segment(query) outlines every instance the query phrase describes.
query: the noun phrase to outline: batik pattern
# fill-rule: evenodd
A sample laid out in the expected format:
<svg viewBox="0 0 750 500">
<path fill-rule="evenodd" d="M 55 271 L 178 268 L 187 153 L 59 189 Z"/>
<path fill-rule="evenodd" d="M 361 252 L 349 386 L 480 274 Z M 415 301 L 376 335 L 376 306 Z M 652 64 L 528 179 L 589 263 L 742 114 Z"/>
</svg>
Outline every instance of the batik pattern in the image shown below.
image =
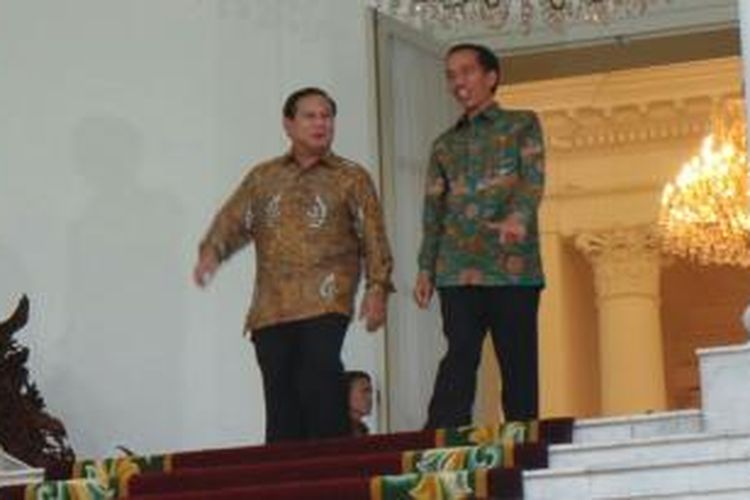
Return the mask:
<svg viewBox="0 0 750 500">
<path fill-rule="evenodd" d="M 128 482 L 133 476 L 145 472 L 167 472 L 171 470 L 171 455 L 155 455 L 153 456 L 133 456 L 103 459 L 99 460 L 85 460 L 77 462 L 74 466 L 73 477 L 94 481 L 113 494 L 113 498 L 128 497 Z"/>
<path fill-rule="evenodd" d="M 507 443 L 534 443 L 539 441 L 539 421 L 528 421 L 508 422 L 495 425 L 481 426 L 467 426 L 452 428 L 440 429 L 436 431 L 436 446 L 442 447 L 451 446 L 481 445 Z"/>
<path fill-rule="evenodd" d="M 423 474 L 412 473 L 395 476 L 381 476 L 373 479 L 370 484 L 371 500 L 411 499 L 416 500 L 466 500 L 478 498 L 487 498 L 487 476 L 485 470 L 465 471 L 451 471 Z"/>
<path fill-rule="evenodd" d="M 84 479 L 76 479 L 64 481 L 46 481 L 39 483 L 26 486 L 24 493 L 24 500 L 107 500 L 116 498 L 115 493 L 100 483 L 96 480 Z"/>
<path fill-rule="evenodd" d="M 490 286 L 517 285 L 543 286 L 544 279 L 540 256 L 538 209 L 543 193 L 545 169 L 543 135 L 537 116 L 532 111 L 509 111 L 494 105 L 471 119 L 464 118 L 435 141 L 426 177 L 423 216 L 423 238 L 418 258 L 420 271 L 427 272 L 437 286 L 485 285 Z M 514 242 L 500 242 L 501 222 L 513 220 L 523 225 L 527 233 L 523 240 Z"/>
<path fill-rule="evenodd" d="M 329 313 L 339 313 L 351 316 L 363 261 L 366 286 L 391 291 L 392 259 L 384 227 L 383 215 L 371 177 L 363 167 L 330 153 L 317 164 L 307 168 L 298 166 L 289 154 L 256 166 L 251 170 L 217 215 L 201 244 L 200 252 L 213 252 L 220 261 L 224 261 L 249 242 L 254 242 L 256 253 L 255 287 L 245 330 L 250 331 L 275 324 L 309 318 Z"/>
<path fill-rule="evenodd" d="M 461 447 L 439 448 L 427 450 L 404 452 L 402 470 L 405 473 L 426 473 L 446 471 L 472 470 L 504 466 L 512 461 L 512 448 L 510 460 L 505 456 L 508 452 L 502 444 L 498 445 L 473 446 Z"/>
</svg>

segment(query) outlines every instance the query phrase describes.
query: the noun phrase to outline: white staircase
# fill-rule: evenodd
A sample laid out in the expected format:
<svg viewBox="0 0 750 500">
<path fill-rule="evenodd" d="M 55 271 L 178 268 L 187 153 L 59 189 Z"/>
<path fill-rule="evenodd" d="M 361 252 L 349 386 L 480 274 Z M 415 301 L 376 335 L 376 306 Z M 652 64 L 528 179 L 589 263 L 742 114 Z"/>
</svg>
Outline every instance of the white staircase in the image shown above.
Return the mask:
<svg viewBox="0 0 750 500">
<path fill-rule="evenodd" d="M 551 446 L 549 454 L 549 469 L 524 472 L 524 497 L 531 500 L 548 499 L 562 500 L 691 499 L 750 500 L 750 343 L 743 345 L 699 350 L 703 409 L 621 417 L 584 420 L 576 423 L 572 444 Z"/>
<path fill-rule="evenodd" d="M 44 469 L 33 468 L 7 454 L 1 447 L 0 449 L 0 487 L 7 486 L 39 482 L 43 480 L 44 473 Z"/>
</svg>

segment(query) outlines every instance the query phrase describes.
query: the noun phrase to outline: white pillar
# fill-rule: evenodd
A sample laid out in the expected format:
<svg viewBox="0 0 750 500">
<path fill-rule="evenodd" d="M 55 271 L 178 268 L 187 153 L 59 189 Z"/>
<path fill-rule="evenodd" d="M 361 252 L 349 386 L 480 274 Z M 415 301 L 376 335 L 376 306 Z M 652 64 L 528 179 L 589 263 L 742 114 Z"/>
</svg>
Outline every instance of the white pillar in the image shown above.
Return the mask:
<svg viewBox="0 0 750 500">
<path fill-rule="evenodd" d="M 743 86 L 745 98 L 745 112 L 746 120 L 750 118 L 750 0 L 738 0 L 739 11 L 740 29 L 741 47 L 743 74 Z M 750 336 L 750 322 L 744 318 L 750 318 L 750 303 L 749 303 L 743 316 L 743 323 L 749 336 Z M 750 127 L 746 127 L 746 133 L 748 136 L 747 144 L 750 144 Z"/>
<path fill-rule="evenodd" d="M 599 339 L 602 413 L 606 415 L 627 414 L 666 409 L 666 394 L 661 327 L 659 311 L 659 280 L 660 268 L 658 236 L 651 227 L 638 227 L 580 233 L 575 239 L 575 245 L 591 262 L 594 273 L 599 320 Z"/>
<path fill-rule="evenodd" d="M 746 116 L 750 117 L 750 98 L 747 97 L 750 96 L 750 1 L 746 0 L 738 0 L 739 10 L 741 49 L 743 64 L 743 75 L 745 99 L 745 104 Z"/>
</svg>

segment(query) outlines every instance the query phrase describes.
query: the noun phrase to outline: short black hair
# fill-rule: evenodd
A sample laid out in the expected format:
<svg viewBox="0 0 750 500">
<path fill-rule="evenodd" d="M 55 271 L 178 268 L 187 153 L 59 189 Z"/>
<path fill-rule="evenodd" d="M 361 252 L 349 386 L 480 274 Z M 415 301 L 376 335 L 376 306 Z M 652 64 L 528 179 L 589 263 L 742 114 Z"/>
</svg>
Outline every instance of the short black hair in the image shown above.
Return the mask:
<svg viewBox="0 0 750 500">
<path fill-rule="evenodd" d="M 336 116 L 337 108 L 336 102 L 334 100 L 329 94 L 322 89 L 315 87 L 306 87 L 295 91 L 287 97 L 283 107 L 283 117 L 294 120 L 297 110 L 298 101 L 303 98 L 316 95 L 320 96 L 327 100 L 331 108 L 333 116 Z"/>
<path fill-rule="evenodd" d="M 494 71 L 497 75 L 498 79 L 493 91 L 495 91 L 499 83 L 501 72 L 500 61 L 496 54 L 489 48 L 483 45 L 470 43 L 460 43 L 450 47 L 445 56 L 446 59 L 455 53 L 461 51 L 469 50 L 474 52 L 481 67 L 487 72 Z"/>
<path fill-rule="evenodd" d="M 371 383 L 371 376 L 367 372 L 358 370 L 352 370 L 344 372 L 344 378 L 347 385 L 351 385 L 355 380 L 364 379 Z"/>
</svg>

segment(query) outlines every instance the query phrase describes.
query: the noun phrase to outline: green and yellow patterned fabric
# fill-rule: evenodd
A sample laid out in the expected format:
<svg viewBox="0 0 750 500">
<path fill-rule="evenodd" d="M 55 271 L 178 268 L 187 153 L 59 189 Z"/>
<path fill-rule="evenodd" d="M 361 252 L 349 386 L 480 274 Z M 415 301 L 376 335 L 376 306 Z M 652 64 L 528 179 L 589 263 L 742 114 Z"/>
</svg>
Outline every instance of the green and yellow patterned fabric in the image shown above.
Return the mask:
<svg viewBox="0 0 750 500">
<path fill-rule="evenodd" d="M 435 443 L 436 447 L 461 446 L 507 443 L 535 443 L 539 441 L 539 421 L 530 421 L 528 422 L 510 422 L 488 426 L 468 426 L 453 428 L 440 429 L 436 431 Z"/>
<path fill-rule="evenodd" d="M 467 500 L 477 498 L 486 498 L 488 493 L 487 469 L 515 467 L 514 447 L 521 443 L 535 443 L 539 441 L 539 422 L 511 422 L 489 426 L 468 426 L 456 428 L 441 429 L 436 432 L 436 448 L 402 453 L 402 475 L 375 476 L 370 483 L 371 500 L 413 499 L 418 500 Z"/>
<path fill-rule="evenodd" d="M 171 472 L 171 455 L 155 455 L 153 456 L 134 456 L 104 459 L 100 460 L 85 460 L 77 462 L 74 466 L 73 477 L 95 481 L 112 494 L 112 498 L 128 497 L 127 485 L 130 478 L 143 472 Z"/>
<path fill-rule="evenodd" d="M 504 443 L 476 446 L 465 446 L 404 452 L 402 458 L 402 474 L 373 477 L 370 483 L 371 500 L 418 499 L 454 500 L 480 498 L 486 497 L 488 488 L 487 477 L 487 469 L 514 466 L 513 442 L 509 441 Z"/>
<path fill-rule="evenodd" d="M 64 481 L 47 481 L 26 486 L 24 493 L 25 500 L 102 500 L 115 498 L 114 493 L 101 484 L 97 480 L 87 479 L 75 479 Z"/>
<path fill-rule="evenodd" d="M 426 500 L 464 500 L 487 497 L 488 489 L 487 473 L 483 468 L 475 471 L 449 471 L 421 474 L 416 473 L 393 476 L 381 476 L 373 479 L 370 484 L 370 500 L 401 499 Z"/>
<path fill-rule="evenodd" d="M 456 447 L 404 452 L 402 459 L 402 472 L 407 473 L 426 473 L 448 471 L 473 470 L 497 467 L 512 467 L 514 459 L 513 452 L 513 443 L 502 443 L 504 444 L 466 447 Z"/>
</svg>

